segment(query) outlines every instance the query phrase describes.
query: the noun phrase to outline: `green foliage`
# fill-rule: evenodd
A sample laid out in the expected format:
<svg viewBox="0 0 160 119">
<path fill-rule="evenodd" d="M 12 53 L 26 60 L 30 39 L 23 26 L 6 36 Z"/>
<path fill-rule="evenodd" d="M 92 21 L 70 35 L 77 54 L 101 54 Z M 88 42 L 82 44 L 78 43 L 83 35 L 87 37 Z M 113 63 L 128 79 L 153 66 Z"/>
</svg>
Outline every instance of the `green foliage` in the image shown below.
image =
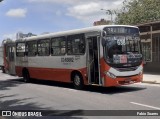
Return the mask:
<svg viewBox="0 0 160 119">
<path fill-rule="evenodd" d="M 116 20 L 115 18 L 116 24 L 131 24 L 135 25 L 133 24 L 143 23 L 143 22 L 159 20 L 160 18 L 160 0 L 124 0 L 122 8 L 118 11 L 116 11 Z"/>
</svg>

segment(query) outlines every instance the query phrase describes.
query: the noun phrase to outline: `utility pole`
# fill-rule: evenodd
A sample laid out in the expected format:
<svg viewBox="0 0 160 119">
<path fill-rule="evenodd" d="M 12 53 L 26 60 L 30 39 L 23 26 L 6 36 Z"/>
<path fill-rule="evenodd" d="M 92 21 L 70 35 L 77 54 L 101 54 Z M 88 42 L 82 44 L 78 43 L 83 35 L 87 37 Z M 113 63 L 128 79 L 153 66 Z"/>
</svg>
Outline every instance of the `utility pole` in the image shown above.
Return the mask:
<svg viewBox="0 0 160 119">
<path fill-rule="evenodd" d="M 105 11 L 107 15 L 111 15 L 111 24 L 113 24 L 113 11 L 112 11 L 108 9 L 101 9 L 101 10 Z"/>
</svg>

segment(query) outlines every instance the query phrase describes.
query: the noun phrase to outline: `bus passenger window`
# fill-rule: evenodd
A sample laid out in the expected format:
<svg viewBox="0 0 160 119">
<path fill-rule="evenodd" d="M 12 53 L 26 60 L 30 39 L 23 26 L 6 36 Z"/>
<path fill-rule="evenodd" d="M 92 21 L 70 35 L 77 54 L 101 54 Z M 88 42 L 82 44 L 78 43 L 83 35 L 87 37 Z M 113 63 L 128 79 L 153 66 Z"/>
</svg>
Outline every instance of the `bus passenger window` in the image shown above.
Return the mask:
<svg viewBox="0 0 160 119">
<path fill-rule="evenodd" d="M 85 39 L 83 34 L 79 34 L 77 35 L 69 36 L 68 39 L 68 43 L 67 41 L 68 45 L 66 46 L 68 46 L 67 51 L 68 49 L 68 54 L 70 55 L 74 54 L 78 55 L 79 54 L 84 54 L 85 52 Z"/>
<path fill-rule="evenodd" d="M 43 39 L 45 40 L 40 40 L 38 43 L 38 55 L 41 56 L 49 56 L 50 54 L 50 40 L 48 39 Z"/>
<path fill-rule="evenodd" d="M 51 41 L 51 55 L 55 56 L 54 55 L 56 56 L 57 55 L 65 55 L 66 51 L 66 42 L 65 37 L 59 37 L 57 38 L 53 38 Z"/>
<path fill-rule="evenodd" d="M 29 56 L 36 56 L 37 52 L 37 41 L 29 41 L 27 42 L 26 43 L 26 55 Z"/>
</svg>

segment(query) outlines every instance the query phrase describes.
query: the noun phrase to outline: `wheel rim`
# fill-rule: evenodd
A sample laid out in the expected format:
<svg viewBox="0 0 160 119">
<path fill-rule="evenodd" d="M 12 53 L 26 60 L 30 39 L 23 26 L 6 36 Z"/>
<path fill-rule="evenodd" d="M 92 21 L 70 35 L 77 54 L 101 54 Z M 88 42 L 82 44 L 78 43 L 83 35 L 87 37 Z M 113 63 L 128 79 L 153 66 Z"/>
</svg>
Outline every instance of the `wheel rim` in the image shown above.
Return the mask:
<svg viewBox="0 0 160 119">
<path fill-rule="evenodd" d="M 80 77 L 77 75 L 75 75 L 74 79 L 75 85 L 79 86 L 81 82 Z"/>
</svg>

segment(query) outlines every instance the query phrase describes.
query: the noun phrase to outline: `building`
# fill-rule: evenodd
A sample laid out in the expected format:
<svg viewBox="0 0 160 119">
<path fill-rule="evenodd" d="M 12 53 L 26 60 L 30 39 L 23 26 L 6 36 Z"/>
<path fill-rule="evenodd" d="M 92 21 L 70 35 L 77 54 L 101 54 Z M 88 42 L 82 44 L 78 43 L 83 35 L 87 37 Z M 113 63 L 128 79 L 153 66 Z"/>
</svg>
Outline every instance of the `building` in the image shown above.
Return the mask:
<svg viewBox="0 0 160 119">
<path fill-rule="evenodd" d="M 17 40 L 27 37 L 36 36 L 36 35 L 31 33 L 25 34 L 21 32 L 18 32 L 16 35 L 16 40 Z"/>
<path fill-rule="evenodd" d="M 99 20 L 101 21 L 96 21 L 92 24 L 95 26 L 100 25 L 106 25 L 111 23 L 111 21 L 103 19 Z"/>
<path fill-rule="evenodd" d="M 138 26 L 140 30 L 140 34 L 142 45 L 142 50 L 144 58 L 145 63 L 144 66 L 144 70 L 145 72 L 149 72 L 160 73 L 160 21 L 156 21 L 154 22 L 150 22 L 137 25 Z"/>
</svg>

